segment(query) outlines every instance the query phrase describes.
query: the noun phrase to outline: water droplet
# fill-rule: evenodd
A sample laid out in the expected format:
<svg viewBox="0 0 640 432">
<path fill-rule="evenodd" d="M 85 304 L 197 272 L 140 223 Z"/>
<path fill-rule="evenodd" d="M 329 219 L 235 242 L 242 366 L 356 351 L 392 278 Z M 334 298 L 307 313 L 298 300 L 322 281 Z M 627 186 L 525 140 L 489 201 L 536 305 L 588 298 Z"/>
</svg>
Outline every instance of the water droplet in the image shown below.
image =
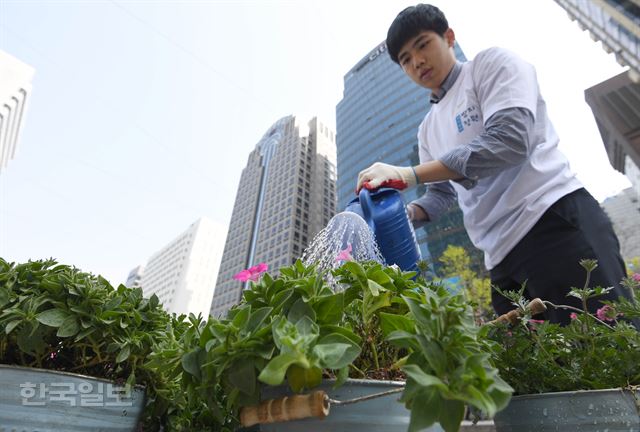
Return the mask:
<svg viewBox="0 0 640 432">
<path fill-rule="evenodd" d="M 547 408 L 544 408 L 543 411 L 543 415 L 546 416 L 548 415 L 548 411 Z"/>
</svg>

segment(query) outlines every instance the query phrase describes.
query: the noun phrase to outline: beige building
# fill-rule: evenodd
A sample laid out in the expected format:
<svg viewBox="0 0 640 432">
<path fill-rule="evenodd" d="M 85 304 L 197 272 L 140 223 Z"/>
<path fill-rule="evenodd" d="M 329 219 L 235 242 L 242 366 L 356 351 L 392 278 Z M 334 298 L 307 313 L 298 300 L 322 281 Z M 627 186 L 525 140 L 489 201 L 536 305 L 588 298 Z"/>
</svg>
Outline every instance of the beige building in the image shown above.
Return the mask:
<svg viewBox="0 0 640 432">
<path fill-rule="evenodd" d="M 241 176 L 239 184 L 210 313 L 217 317 L 223 316 L 230 307 L 240 301 L 245 283 L 233 279 L 234 274 L 261 263 L 267 263 L 270 273 L 275 273 L 280 267 L 289 265 L 299 258 L 315 234 L 324 228 L 336 211 L 336 158 L 335 133 L 315 117 L 305 125 L 295 116 L 286 116 L 269 128 L 250 155 Z"/>
<path fill-rule="evenodd" d="M 0 171 L 7 166 L 9 160 L 15 156 L 21 130 L 23 126 L 28 101 L 31 94 L 31 81 L 36 70 L 0 49 Z"/>
<path fill-rule="evenodd" d="M 204 217 L 190 225 L 186 231 L 179 235 L 157 252 L 151 256 L 144 266 L 139 266 L 131 271 L 127 280 L 127 286 L 141 286 L 145 298 L 155 294 L 168 312 L 179 314 L 201 314 L 204 318 L 208 316 L 223 249 L 227 227 Z"/>
</svg>

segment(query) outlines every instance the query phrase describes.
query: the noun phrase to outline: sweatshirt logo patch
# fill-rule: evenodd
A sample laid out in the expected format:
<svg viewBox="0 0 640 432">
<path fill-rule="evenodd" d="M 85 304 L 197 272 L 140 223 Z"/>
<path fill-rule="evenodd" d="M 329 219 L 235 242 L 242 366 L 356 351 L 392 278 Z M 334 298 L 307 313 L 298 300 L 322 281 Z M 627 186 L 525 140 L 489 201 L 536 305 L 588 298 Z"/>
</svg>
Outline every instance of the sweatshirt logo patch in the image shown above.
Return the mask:
<svg viewBox="0 0 640 432">
<path fill-rule="evenodd" d="M 479 112 L 477 106 L 471 106 L 460 113 L 456 115 L 455 120 L 457 128 L 459 133 L 463 132 L 465 128 L 471 126 L 472 124 L 480 121 L 480 117 Z"/>
</svg>

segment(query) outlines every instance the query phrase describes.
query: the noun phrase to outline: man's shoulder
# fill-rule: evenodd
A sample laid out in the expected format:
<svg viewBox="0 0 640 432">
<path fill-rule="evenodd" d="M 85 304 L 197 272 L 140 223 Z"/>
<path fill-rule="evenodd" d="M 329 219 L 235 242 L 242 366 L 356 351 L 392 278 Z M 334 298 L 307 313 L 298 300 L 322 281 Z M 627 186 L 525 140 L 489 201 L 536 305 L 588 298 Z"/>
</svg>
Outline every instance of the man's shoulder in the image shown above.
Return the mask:
<svg viewBox="0 0 640 432">
<path fill-rule="evenodd" d="M 474 68 L 481 67 L 495 66 L 500 63 L 510 59 L 518 59 L 519 57 L 513 52 L 507 49 L 500 47 L 491 47 L 481 51 L 476 55 L 472 61 Z"/>
</svg>

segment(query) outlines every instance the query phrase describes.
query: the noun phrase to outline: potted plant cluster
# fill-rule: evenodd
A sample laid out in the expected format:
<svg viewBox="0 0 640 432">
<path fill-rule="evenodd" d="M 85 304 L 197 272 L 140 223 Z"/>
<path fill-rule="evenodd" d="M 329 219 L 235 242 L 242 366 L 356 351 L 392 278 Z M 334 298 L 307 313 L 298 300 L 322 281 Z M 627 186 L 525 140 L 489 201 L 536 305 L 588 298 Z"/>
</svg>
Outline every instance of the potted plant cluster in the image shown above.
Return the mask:
<svg viewBox="0 0 640 432">
<path fill-rule="evenodd" d="M 126 431 L 135 430 L 145 406 L 145 389 L 149 401 L 156 400 L 155 391 L 161 384 L 152 370 L 143 366 L 152 350 L 165 335 L 167 327 L 172 327 L 172 319 L 162 308 L 156 296 L 144 300 L 141 289 L 113 288 L 106 280 L 51 260 L 35 261 L 17 265 L 0 259 L 0 430 L 77 431 L 95 430 Z"/>
<path fill-rule="evenodd" d="M 496 431 L 547 431 L 558 430 L 597 431 L 640 430 L 640 395 L 637 390 L 640 380 L 640 334 L 632 321 L 640 317 L 640 308 L 637 297 L 640 281 L 640 275 L 636 274 L 622 282 L 633 293 L 632 300 L 622 299 L 615 302 L 602 302 L 602 307 L 593 315 L 587 312 L 586 302 L 607 292 L 609 288 L 589 287 L 589 276 L 598 264 L 592 260 L 583 260 L 581 264 L 587 272 L 585 287 L 572 289 L 569 295 L 579 298 L 583 305 L 583 309 L 573 309 L 570 324 L 563 327 L 543 321 L 532 320 L 527 308 L 529 303 L 522 297 L 523 291 L 504 293 L 520 311 L 524 318 L 515 325 L 502 324 L 493 327 L 490 337 L 498 343 L 498 349 L 493 352 L 494 362 L 498 367 L 501 375 L 514 389 L 516 394 L 506 408 L 495 416 Z M 548 307 L 569 307 L 547 303 Z"/>
<path fill-rule="evenodd" d="M 175 377 L 181 383 L 167 399 L 174 400 L 174 406 L 165 419 L 168 430 L 239 430 L 241 410 L 260 403 L 261 399 L 281 395 L 283 386 L 293 394 L 324 387 L 331 395 L 332 389 L 351 388 L 357 380 L 393 381 L 390 388 L 400 390 L 383 409 L 349 416 L 351 423 L 343 423 L 338 413 L 350 408 L 333 399 L 334 410 L 324 421 L 304 420 L 261 427 L 265 430 L 371 430 L 404 431 L 433 430 L 458 431 L 468 405 L 492 415 L 507 405 L 513 389 L 500 378 L 491 358 L 495 343 L 487 339 L 488 328 L 475 327 L 472 312 L 462 295 L 452 295 L 440 286 L 427 284 L 415 275 L 373 262 L 346 262 L 331 273 L 338 286 L 330 287 L 321 271 L 297 261 L 292 267 L 281 268 L 276 279 L 265 273 L 249 284 L 239 305 L 234 306 L 223 320 L 210 318 L 205 322 L 196 318 L 185 332 L 171 333 L 151 355 L 147 366 L 168 378 Z M 403 409 L 402 419 L 372 428 L 374 423 L 385 421 L 392 404 Z M 385 387 L 374 385 L 374 393 Z"/>
<path fill-rule="evenodd" d="M 638 385 L 640 381 L 640 334 L 629 321 L 640 317 L 640 307 L 635 299 L 604 303 L 596 315 L 587 314 L 586 302 L 608 290 L 589 287 L 588 276 L 597 263 L 584 260 L 588 280 L 584 287 L 570 291 L 586 306 L 574 311 L 572 323 L 566 327 L 532 320 L 523 292 L 506 292 L 522 318 L 513 325 L 497 322 L 478 327 L 464 292 L 453 294 L 440 285 L 428 283 L 415 274 L 373 262 L 358 262 L 347 260 L 328 274 L 302 262 L 280 269 L 277 277 L 269 276 L 264 265 L 253 268 L 241 302 L 222 319 L 168 315 L 154 296 L 145 300 L 140 289 L 114 288 L 105 280 L 50 260 L 15 265 L 0 259 L 0 427 L 24 430 L 92 430 L 237 431 L 257 420 L 262 431 L 420 431 L 458 431 L 468 406 L 494 417 L 497 431 L 598 430 L 638 430 Z M 332 408 L 325 420 L 308 419 L 269 424 L 273 420 L 283 420 L 286 402 L 305 398 L 294 394 L 318 395 L 322 391 L 321 403 Z M 624 282 L 636 294 L 640 281 L 637 275 Z"/>
</svg>

